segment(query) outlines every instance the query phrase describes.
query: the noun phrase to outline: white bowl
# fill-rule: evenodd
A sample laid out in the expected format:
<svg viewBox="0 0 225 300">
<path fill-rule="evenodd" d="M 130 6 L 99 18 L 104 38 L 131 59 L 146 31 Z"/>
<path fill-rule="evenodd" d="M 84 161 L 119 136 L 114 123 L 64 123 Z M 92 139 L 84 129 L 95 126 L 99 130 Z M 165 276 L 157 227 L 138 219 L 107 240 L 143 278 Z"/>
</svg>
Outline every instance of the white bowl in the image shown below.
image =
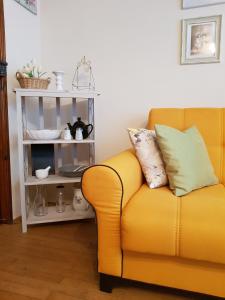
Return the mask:
<svg viewBox="0 0 225 300">
<path fill-rule="evenodd" d="M 40 169 L 38 170 L 37 171 L 36 169 L 35 174 L 38 179 L 44 179 L 48 177 L 48 171 Z"/>
<path fill-rule="evenodd" d="M 45 129 L 43 130 L 27 130 L 28 137 L 31 139 L 38 140 L 48 140 L 57 139 L 59 138 L 61 134 L 61 130 L 49 130 Z"/>
<path fill-rule="evenodd" d="M 35 170 L 35 174 L 38 179 L 44 179 L 48 177 L 49 171 L 51 168 L 49 165 L 47 168 L 43 169 L 39 169 Z"/>
</svg>

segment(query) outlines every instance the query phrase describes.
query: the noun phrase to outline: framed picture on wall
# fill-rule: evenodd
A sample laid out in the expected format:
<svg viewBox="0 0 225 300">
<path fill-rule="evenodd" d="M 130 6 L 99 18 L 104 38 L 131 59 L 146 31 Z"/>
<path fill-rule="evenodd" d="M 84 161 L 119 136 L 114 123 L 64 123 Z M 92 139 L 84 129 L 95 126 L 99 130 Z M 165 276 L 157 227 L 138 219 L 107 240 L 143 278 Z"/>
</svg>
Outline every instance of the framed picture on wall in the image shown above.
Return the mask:
<svg viewBox="0 0 225 300">
<path fill-rule="evenodd" d="M 186 19 L 182 21 L 182 39 L 181 60 L 181 64 L 211 63 L 220 62 L 220 45 L 221 27 L 222 15 L 205 17 L 200 18 Z"/>
<path fill-rule="evenodd" d="M 37 0 L 14 0 L 18 3 L 24 7 L 29 11 L 34 14 L 37 15 Z"/>
<path fill-rule="evenodd" d="M 212 5 L 221 4 L 225 3 L 225 1 L 223 0 L 183 0 L 183 3 L 182 8 L 185 9 L 199 7 Z"/>
</svg>

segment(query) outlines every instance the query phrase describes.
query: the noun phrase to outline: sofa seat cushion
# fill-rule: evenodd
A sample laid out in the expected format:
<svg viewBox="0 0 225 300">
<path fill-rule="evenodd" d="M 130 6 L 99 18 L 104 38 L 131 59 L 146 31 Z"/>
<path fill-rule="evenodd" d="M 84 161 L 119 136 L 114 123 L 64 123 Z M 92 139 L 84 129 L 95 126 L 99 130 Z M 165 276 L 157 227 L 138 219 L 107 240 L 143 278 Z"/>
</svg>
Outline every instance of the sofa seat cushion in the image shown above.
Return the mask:
<svg viewBox="0 0 225 300">
<path fill-rule="evenodd" d="M 221 184 L 203 188 L 192 192 L 181 199 L 180 217 L 179 248 L 179 257 L 201 260 L 225 264 L 225 187 Z"/>
<path fill-rule="evenodd" d="M 177 199 L 180 199 L 170 191 L 168 187 L 163 187 L 156 189 L 150 189 L 145 183 L 140 189 L 129 201 L 123 210 L 122 217 L 122 248 L 125 250 L 146 253 L 152 253 L 173 256 L 176 254 L 176 250 L 177 218 L 179 208 Z"/>
<path fill-rule="evenodd" d="M 129 201 L 123 210 L 121 223 L 122 231 L 121 241 L 123 250 L 143 253 L 172 256 L 176 256 L 189 259 L 206 261 L 225 264 L 225 189 L 224 185 L 220 184 L 204 188 L 194 191 L 187 195 L 182 197 L 176 197 L 167 187 L 163 187 L 156 189 L 150 189 L 144 184 L 140 189 Z"/>
</svg>

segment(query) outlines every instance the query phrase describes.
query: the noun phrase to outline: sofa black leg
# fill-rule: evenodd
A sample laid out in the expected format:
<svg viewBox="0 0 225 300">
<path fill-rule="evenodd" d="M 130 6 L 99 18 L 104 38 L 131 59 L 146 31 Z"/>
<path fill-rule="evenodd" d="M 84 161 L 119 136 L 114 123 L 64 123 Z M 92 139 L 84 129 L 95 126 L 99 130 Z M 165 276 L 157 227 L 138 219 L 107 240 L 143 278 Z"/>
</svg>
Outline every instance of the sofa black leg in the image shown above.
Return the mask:
<svg viewBox="0 0 225 300">
<path fill-rule="evenodd" d="M 100 290 L 104 292 L 111 293 L 112 291 L 114 279 L 114 277 L 112 276 L 101 273 L 100 274 Z"/>
</svg>

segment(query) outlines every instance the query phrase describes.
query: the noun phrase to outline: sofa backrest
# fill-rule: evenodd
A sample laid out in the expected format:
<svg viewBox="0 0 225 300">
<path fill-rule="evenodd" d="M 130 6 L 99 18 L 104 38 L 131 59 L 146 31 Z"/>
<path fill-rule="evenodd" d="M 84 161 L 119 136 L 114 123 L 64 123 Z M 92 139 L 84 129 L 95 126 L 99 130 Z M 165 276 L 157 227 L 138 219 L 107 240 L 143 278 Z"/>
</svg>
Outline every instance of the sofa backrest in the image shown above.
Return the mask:
<svg viewBox="0 0 225 300">
<path fill-rule="evenodd" d="M 149 114 L 149 118 L 147 128 L 154 129 L 154 124 L 162 124 L 170 126 L 176 128 L 180 130 L 184 130 L 194 125 L 198 128 L 202 135 L 204 139 L 207 146 L 208 152 L 211 160 L 214 167 L 215 172 L 221 182 L 225 184 L 225 108 L 187 108 L 183 109 L 171 108 L 161 108 L 159 109 L 152 109 Z"/>
</svg>

